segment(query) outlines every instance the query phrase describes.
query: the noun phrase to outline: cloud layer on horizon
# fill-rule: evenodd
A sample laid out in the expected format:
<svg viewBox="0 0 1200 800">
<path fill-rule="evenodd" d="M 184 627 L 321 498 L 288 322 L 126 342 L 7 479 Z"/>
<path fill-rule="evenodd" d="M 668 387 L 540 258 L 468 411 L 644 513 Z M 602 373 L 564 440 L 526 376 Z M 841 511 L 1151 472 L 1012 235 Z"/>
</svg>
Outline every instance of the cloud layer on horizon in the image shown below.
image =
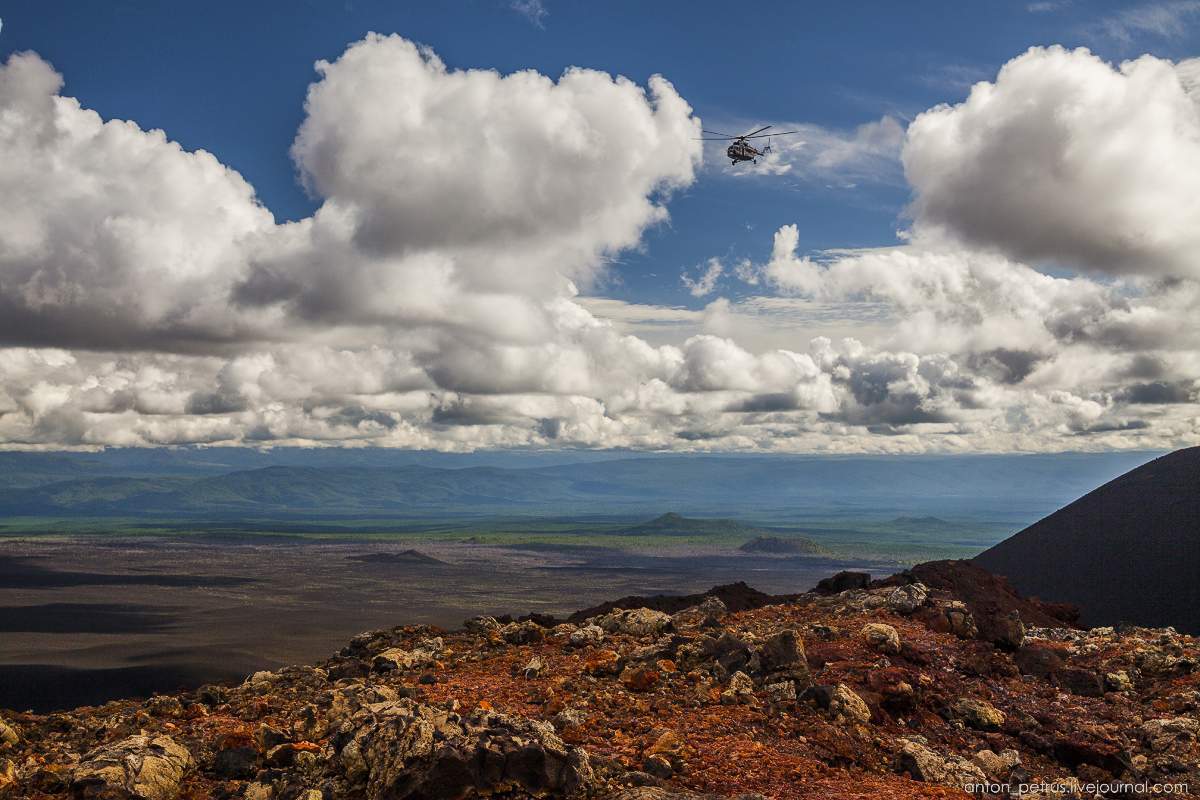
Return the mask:
<svg viewBox="0 0 1200 800">
<path fill-rule="evenodd" d="M 278 225 L 244 179 L 205 151 L 185 152 L 162 132 L 104 119 L 59 93 L 61 78 L 35 54 L 15 54 L 0 72 L 0 447 L 189 444 L 367 444 L 412 448 L 599 447 L 856 452 L 1158 448 L 1200 441 L 1200 332 L 1193 320 L 1200 303 L 1194 220 L 1200 176 L 1200 125 L 1192 66 L 1146 57 L 1114 69 L 1084 51 L 1033 48 L 956 106 L 939 106 L 918 117 L 903 138 L 902 164 L 914 191 L 913 226 L 899 247 L 806 257 L 794 226 L 777 231 L 770 261 L 729 270 L 714 259 L 685 284 L 695 297 L 719 294 L 723 279 L 778 293 L 734 302 L 718 295 L 703 312 L 630 306 L 584 297 L 616 255 L 639 245 L 644 231 L 667 220 L 670 195 L 693 184 L 700 162 L 699 121 L 669 82 L 657 76 L 644 88 L 600 72 L 573 68 L 560 77 L 448 68 L 433 53 L 397 36 L 371 35 L 318 70 L 292 150 L 302 181 L 323 203 L 311 218 Z M 895 150 L 898 133 L 886 121 L 853 137 L 873 160 Z M 431 130 L 459 131 L 431 146 Z M 1078 272 L 1050 274 L 1050 261 Z"/>
</svg>

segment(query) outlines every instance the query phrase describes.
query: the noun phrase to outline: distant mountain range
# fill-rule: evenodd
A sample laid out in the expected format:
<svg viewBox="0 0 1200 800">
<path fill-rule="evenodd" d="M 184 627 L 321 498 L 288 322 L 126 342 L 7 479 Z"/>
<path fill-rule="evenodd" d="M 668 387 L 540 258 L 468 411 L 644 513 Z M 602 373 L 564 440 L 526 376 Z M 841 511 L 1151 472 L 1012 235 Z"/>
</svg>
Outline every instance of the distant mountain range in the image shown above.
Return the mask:
<svg viewBox="0 0 1200 800">
<path fill-rule="evenodd" d="M 101 453 L 0 453 L 0 516 L 98 516 L 220 518 L 389 516 L 500 513 L 642 513 L 671 506 L 706 515 L 807 511 L 858 512 L 880 508 L 910 518 L 899 524 L 928 527 L 939 523 L 930 514 L 985 513 L 1022 524 L 1056 508 L 1090 488 L 1154 457 L 1151 453 L 982 456 L 841 457 L 672 455 L 620 458 L 587 452 L 456 455 L 397 451 L 280 449 L 269 451 L 185 448 L 176 450 L 114 450 Z"/>
<path fill-rule="evenodd" d="M 1171 625 L 1184 632 L 1200 633 L 1200 446 L 1167 454 L 1114 479 L 979 555 L 973 562 L 994 573 L 1004 575 L 1022 594 L 1079 605 L 1085 624 L 1098 625 L 1126 622 L 1150 626 Z"/>
</svg>

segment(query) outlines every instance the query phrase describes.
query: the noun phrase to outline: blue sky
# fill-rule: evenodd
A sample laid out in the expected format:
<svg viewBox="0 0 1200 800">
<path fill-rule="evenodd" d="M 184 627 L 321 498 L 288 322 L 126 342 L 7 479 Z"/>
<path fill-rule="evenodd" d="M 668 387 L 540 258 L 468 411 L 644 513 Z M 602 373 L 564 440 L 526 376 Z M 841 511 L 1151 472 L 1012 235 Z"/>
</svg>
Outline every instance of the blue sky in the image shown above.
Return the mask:
<svg viewBox="0 0 1200 800">
<path fill-rule="evenodd" d="M 211 2 L 195 7 L 155 2 L 3 2 L 0 59 L 17 50 L 33 49 L 65 75 L 65 91 L 106 118 L 134 119 L 144 128 L 158 127 L 188 149 L 204 148 L 245 176 L 278 219 L 300 219 L 319 205 L 300 188 L 288 150 L 303 116 L 303 99 L 317 59 L 333 60 L 367 32 L 397 33 L 432 47 L 452 68 L 532 69 L 554 77 L 576 64 L 627 76 L 641 84 L 657 72 L 670 79 L 707 125 L 724 130 L 740 123 L 805 122 L 844 133 L 889 114 L 904 122 L 934 104 L 962 100 L 971 81 L 992 78 L 1001 64 L 1033 45 L 1085 46 L 1113 61 L 1148 50 L 1172 59 L 1196 52 L 1196 28 L 1181 27 L 1173 36 L 1121 22 L 1122 15 L 1156 4 L 1085 2 L 751 3 L 731 19 L 729 3 L 659 3 L 544 0 L 544 14 L 523 14 L 506 0 L 455 2 Z M 785 223 L 798 225 L 802 250 L 894 244 L 910 192 L 896 174 L 844 188 L 789 176 L 730 177 L 719 158 L 710 158 L 707 173 L 670 203 L 671 224 L 647 231 L 642 251 L 623 254 L 604 295 L 640 302 L 701 306 L 680 283 L 680 272 L 713 257 L 764 259 L 769 254 L 771 233 Z"/>
<path fill-rule="evenodd" d="M 449 2 L 0 2 L 0 449 L 178 445 L 353 444 L 425 449 L 553 448 L 888 453 L 1166 449 L 1200 439 L 1200 0 L 725 4 L 496 0 Z M 762 164 L 729 165 L 720 143 L 698 144 L 699 123 L 710 130 L 795 129 Z"/>
</svg>

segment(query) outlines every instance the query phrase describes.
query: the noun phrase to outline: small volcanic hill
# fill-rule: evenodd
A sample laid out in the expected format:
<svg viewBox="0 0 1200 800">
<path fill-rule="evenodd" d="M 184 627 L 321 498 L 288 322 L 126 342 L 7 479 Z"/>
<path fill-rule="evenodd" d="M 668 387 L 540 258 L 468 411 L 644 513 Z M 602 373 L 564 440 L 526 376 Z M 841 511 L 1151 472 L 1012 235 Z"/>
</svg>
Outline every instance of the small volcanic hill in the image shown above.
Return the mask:
<svg viewBox="0 0 1200 800">
<path fill-rule="evenodd" d="M 357 561 L 365 563 L 378 564 L 445 565 L 446 562 L 414 549 L 408 549 L 398 552 L 381 552 L 347 556 L 347 560 Z"/>
<path fill-rule="evenodd" d="M 932 530 L 953 530 L 954 524 L 938 517 L 930 516 L 913 517 L 909 516 L 901 516 L 893 519 L 890 524 L 893 529 L 906 531 L 921 532 Z"/>
<path fill-rule="evenodd" d="M 1082 610 L 1082 621 L 1091 625 L 1125 623 L 1173 627 L 1191 633 L 1200 633 L 1200 446 L 1172 452 L 1118 477 L 974 558 L 975 564 L 1004 577 L 1021 593 L 1073 604 Z"/>
<path fill-rule="evenodd" d="M 691 536 L 736 535 L 753 536 L 765 534 L 766 531 L 730 519 L 696 518 L 685 517 L 677 513 L 668 512 L 654 519 L 638 524 L 617 532 L 619 535 L 638 536 L 656 535 L 661 536 Z"/>
<path fill-rule="evenodd" d="M 672 613 L 642 606 L 600 612 L 571 624 L 475 617 L 454 631 L 411 625 L 362 633 L 321 664 L 257 672 L 242 682 L 46 714 L 0 709 L 0 798 L 28 800 L 432 800 L 439 798 L 614 800 L 962 799 L 983 783 L 1169 785 L 1172 797 L 1200 785 L 1200 640 L 1165 629 L 1087 630 L 1025 623 L 1042 612 L 965 562 L 940 563 L 831 594 L 770 597 L 737 583 L 687 598 L 645 598 Z M 1038 797 L 1082 797 L 1074 791 Z M 1001 643 L 985 631 L 1004 630 Z M 1121 797 L 1150 797 L 1137 789 Z"/>
<path fill-rule="evenodd" d="M 797 555 L 804 555 L 819 554 L 827 552 L 815 542 L 809 539 L 800 537 L 759 536 L 742 544 L 738 549 L 742 552 L 760 554 Z"/>
</svg>

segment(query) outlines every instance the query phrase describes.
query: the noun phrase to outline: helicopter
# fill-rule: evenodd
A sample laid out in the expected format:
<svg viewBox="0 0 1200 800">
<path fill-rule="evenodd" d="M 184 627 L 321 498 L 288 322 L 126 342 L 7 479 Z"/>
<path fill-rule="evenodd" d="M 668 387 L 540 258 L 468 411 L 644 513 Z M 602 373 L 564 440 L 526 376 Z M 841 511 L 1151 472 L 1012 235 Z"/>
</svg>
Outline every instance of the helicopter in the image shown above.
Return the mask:
<svg viewBox="0 0 1200 800">
<path fill-rule="evenodd" d="M 725 151 L 733 166 L 741 161 L 750 161 L 757 165 L 757 159 L 766 155 L 771 152 L 771 137 L 795 134 L 800 131 L 786 131 L 769 134 L 762 133 L 774 126 L 768 125 L 746 134 L 735 136 L 713 131 L 703 130 L 702 132 L 712 136 L 700 138 L 701 141 L 732 141 Z M 762 150 L 755 148 L 748 139 L 767 138 L 768 142 Z"/>
</svg>

